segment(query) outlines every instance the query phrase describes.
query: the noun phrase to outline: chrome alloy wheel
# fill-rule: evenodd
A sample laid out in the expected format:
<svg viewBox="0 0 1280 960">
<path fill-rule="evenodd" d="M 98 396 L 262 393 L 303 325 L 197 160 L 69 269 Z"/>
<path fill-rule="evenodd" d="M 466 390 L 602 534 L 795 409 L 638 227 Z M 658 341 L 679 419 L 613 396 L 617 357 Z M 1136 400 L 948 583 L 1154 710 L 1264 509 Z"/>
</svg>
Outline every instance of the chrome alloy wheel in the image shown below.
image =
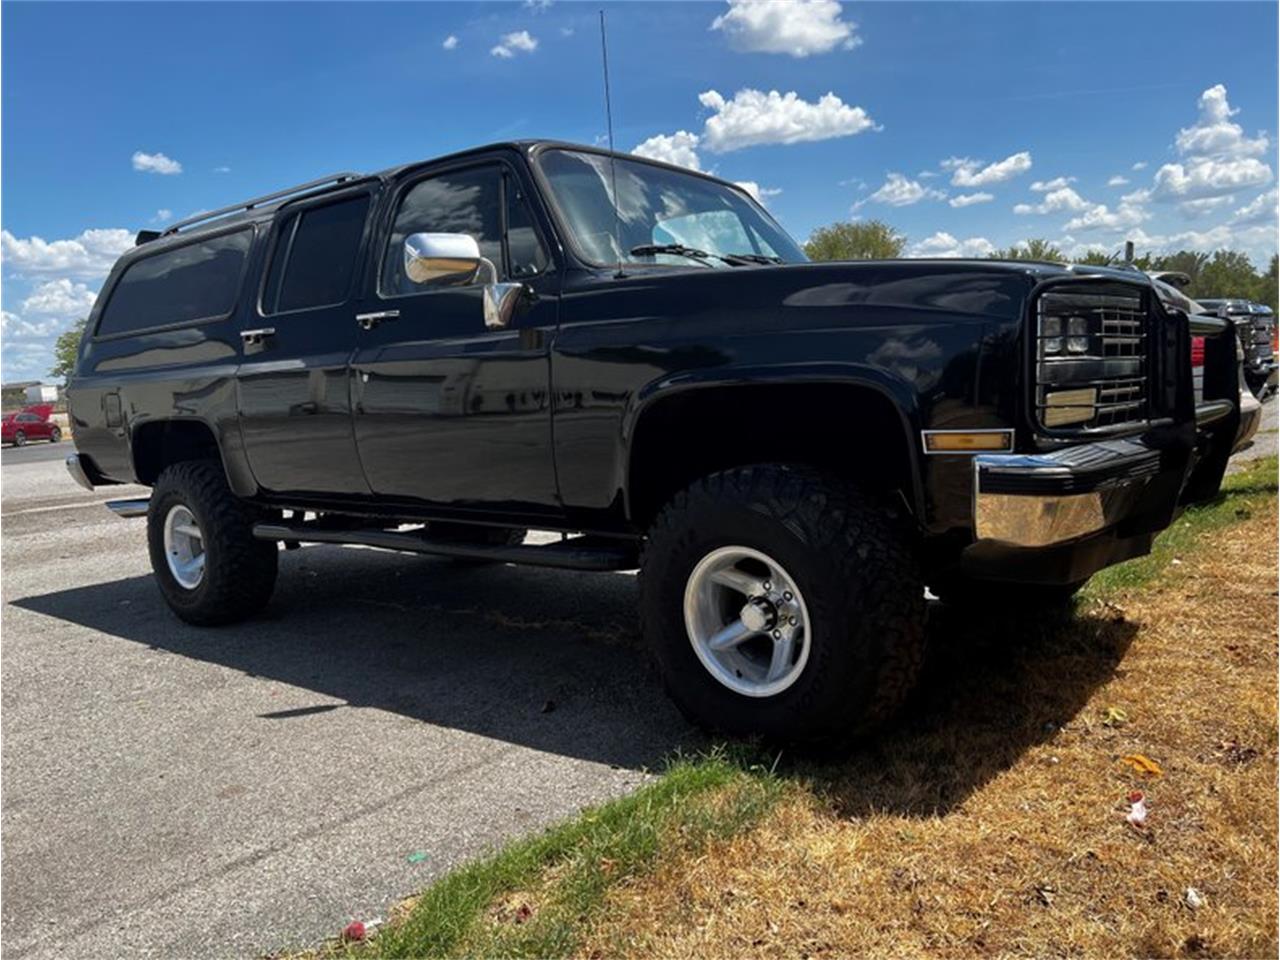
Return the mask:
<svg viewBox="0 0 1280 960">
<path fill-rule="evenodd" d="M 191 590 L 199 586 L 203 578 L 205 563 L 204 543 L 202 533 L 191 511 L 185 505 L 177 504 L 170 509 L 165 518 L 163 532 L 165 553 L 169 570 L 175 581 L 183 588 Z"/>
<path fill-rule="evenodd" d="M 741 695 L 766 698 L 782 692 L 792 685 L 802 673 L 809 657 L 808 612 L 796 583 L 779 563 L 760 551 L 740 546 L 727 546 L 711 551 L 695 566 L 688 579 L 684 596 L 684 618 L 688 636 L 701 663 L 720 683 Z"/>
</svg>

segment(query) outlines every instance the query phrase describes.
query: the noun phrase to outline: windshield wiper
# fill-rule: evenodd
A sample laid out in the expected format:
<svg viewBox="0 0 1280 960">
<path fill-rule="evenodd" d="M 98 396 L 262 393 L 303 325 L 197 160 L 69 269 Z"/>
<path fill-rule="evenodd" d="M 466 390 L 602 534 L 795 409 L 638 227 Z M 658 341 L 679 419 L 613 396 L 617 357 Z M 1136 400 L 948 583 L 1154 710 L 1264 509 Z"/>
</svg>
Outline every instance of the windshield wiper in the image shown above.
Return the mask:
<svg viewBox="0 0 1280 960">
<path fill-rule="evenodd" d="M 732 253 L 723 255 L 725 259 L 733 259 L 755 264 L 781 264 L 785 262 L 782 257 L 753 253 Z"/>
<path fill-rule="evenodd" d="M 634 247 L 629 251 L 632 256 L 672 255 L 681 256 L 704 263 L 711 259 L 717 259 L 731 266 L 742 266 L 756 261 L 745 255 L 729 254 L 717 254 L 686 246 L 679 243 L 669 244 L 647 244 Z"/>
</svg>

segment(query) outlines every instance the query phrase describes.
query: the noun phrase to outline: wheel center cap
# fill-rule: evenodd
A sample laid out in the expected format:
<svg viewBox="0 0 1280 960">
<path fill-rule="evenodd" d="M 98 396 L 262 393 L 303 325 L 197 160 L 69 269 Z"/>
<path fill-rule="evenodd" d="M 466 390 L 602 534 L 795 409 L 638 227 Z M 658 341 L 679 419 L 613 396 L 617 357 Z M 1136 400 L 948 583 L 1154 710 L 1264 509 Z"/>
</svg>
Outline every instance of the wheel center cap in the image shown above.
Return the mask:
<svg viewBox="0 0 1280 960">
<path fill-rule="evenodd" d="M 744 625 L 749 629 L 756 632 L 772 629 L 777 620 L 777 614 L 773 604 L 763 597 L 754 597 L 749 599 L 747 603 L 740 612 L 740 617 Z"/>
</svg>

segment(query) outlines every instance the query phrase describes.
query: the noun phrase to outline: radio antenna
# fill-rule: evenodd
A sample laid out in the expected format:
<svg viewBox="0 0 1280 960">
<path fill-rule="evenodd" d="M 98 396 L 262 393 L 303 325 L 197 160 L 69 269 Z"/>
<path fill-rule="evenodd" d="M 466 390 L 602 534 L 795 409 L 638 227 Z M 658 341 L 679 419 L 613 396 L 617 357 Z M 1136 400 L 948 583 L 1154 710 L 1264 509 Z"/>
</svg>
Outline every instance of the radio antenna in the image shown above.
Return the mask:
<svg viewBox="0 0 1280 960">
<path fill-rule="evenodd" d="M 604 10 L 599 11 L 602 59 L 607 127 L 608 144 L 610 152 L 610 169 L 612 197 L 614 212 L 614 235 L 618 259 L 616 277 L 623 277 L 623 252 L 621 244 L 621 219 L 616 176 L 616 160 L 613 133 L 609 74 L 607 50 L 605 17 Z"/>
</svg>

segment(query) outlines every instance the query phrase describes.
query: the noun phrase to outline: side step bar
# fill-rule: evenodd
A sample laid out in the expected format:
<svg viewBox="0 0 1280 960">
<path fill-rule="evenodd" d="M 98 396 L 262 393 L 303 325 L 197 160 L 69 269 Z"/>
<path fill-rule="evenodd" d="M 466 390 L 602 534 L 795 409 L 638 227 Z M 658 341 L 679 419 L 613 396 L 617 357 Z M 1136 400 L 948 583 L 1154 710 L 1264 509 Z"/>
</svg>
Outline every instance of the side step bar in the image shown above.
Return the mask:
<svg viewBox="0 0 1280 960">
<path fill-rule="evenodd" d="M 149 498 L 140 498 L 136 499 L 126 499 L 107 501 L 104 505 L 117 516 L 124 518 L 129 518 L 145 516 L 148 512 Z"/>
<path fill-rule="evenodd" d="M 610 571 L 634 569 L 639 566 L 638 548 L 631 543 L 582 538 L 578 538 L 541 545 L 485 546 L 435 540 L 416 532 L 400 532 L 380 530 L 327 530 L 303 524 L 257 523 L 253 529 L 254 536 L 265 540 L 360 545 L 407 552 L 587 571 Z"/>
</svg>

